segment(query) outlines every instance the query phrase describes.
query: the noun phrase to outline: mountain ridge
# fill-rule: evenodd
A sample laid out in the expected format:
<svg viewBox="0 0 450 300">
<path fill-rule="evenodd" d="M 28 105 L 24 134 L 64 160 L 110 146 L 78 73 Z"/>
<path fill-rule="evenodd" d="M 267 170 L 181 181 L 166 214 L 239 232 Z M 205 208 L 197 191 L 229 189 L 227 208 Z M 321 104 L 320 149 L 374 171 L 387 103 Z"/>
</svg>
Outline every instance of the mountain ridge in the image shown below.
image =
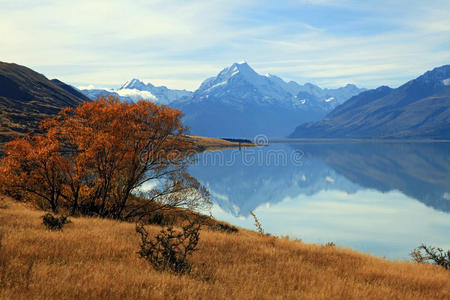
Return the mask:
<svg viewBox="0 0 450 300">
<path fill-rule="evenodd" d="M 409 81 L 397 88 L 393 89 L 383 86 L 376 89 L 367 91 L 353 97 L 343 104 L 337 107 L 320 121 L 300 124 L 289 137 L 298 138 L 371 138 L 391 139 L 395 138 L 408 139 L 420 138 L 443 139 L 450 139 L 450 86 L 447 82 L 450 78 L 450 65 L 445 65 L 433 69 L 414 79 Z"/>
<path fill-rule="evenodd" d="M 14 136 L 37 132 L 40 122 L 47 117 L 53 116 L 58 113 L 60 109 L 67 106 L 72 107 L 76 106 L 84 101 L 90 101 L 90 99 L 82 94 L 72 87 L 56 79 L 50 80 L 43 75 L 27 67 L 12 63 L 0 62 L 0 143 L 6 142 Z"/>
<path fill-rule="evenodd" d="M 197 98 L 207 94 L 211 89 L 219 87 L 237 75 L 239 79 L 256 86 L 265 84 L 267 89 L 267 83 L 274 84 L 276 91 L 271 93 L 270 96 L 283 99 L 289 99 L 292 95 L 295 99 L 298 93 L 302 92 L 302 96 L 312 97 L 308 100 L 316 100 L 323 97 L 322 102 L 326 100 L 330 102 L 335 99 L 337 104 L 341 103 L 356 94 L 367 89 L 359 88 L 353 84 L 349 84 L 335 89 L 323 88 L 308 82 L 303 85 L 301 85 L 294 81 L 287 82 L 277 76 L 272 74 L 260 75 L 245 62 L 239 62 L 223 69 L 215 76 L 210 77 L 204 80 L 199 87 L 194 91 L 171 89 L 164 86 L 155 86 L 149 82 L 145 82 L 137 78 L 133 78 L 121 84 L 119 88 L 115 89 L 88 88 L 81 88 L 81 92 L 93 100 L 100 96 L 109 95 L 117 96 L 126 101 L 134 101 L 139 99 L 139 96 L 146 100 L 158 102 L 165 104 L 177 103 L 189 100 L 190 96 Z M 166 101 L 160 101 L 156 91 L 160 93 L 165 92 L 177 94 Z M 150 95 L 136 93 L 139 91 L 150 91 Z M 119 92 L 133 90 L 135 95 Z M 263 97 L 268 95 L 264 93 Z"/>
<path fill-rule="evenodd" d="M 174 101 L 185 97 L 189 97 L 193 92 L 185 90 L 170 89 L 164 86 L 155 86 L 150 83 L 146 83 L 136 78 L 130 80 L 125 82 L 117 89 L 81 89 L 81 92 L 93 100 L 102 96 L 110 96 L 110 95 L 118 97 L 122 100 L 128 102 L 135 102 L 142 99 L 158 103 L 167 105 Z"/>
</svg>

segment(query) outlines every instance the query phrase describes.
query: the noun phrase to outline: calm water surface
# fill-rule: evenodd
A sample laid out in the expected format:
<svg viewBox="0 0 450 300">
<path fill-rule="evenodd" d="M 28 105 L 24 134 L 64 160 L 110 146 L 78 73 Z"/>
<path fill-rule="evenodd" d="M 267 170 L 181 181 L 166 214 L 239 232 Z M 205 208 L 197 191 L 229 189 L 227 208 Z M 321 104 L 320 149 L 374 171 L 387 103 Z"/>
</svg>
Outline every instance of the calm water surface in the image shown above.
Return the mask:
<svg viewBox="0 0 450 300">
<path fill-rule="evenodd" d="M 273 235 L 297 238 L 307 242 L 324 244 L 331 241 L 342 247 L 349 247 L 365 252 L 393 259 L 409 259 L 410 251 L 422 243 L 450 249 L 450 144 L 446 143 L 393 143 L 389 144 L 373 143 L 347 143 L 343 144 L 273 144 L 266 147 L 229 150 L 200 154 L 196 164 L 191 167 L 191 173 L 210 189 L 214 205 L 212 212 L 213 217 L 244 228 L 255 229 L 253 218 L 249 215 L 250 209 L 257 215 L 265 231 Z"/>
</svg>

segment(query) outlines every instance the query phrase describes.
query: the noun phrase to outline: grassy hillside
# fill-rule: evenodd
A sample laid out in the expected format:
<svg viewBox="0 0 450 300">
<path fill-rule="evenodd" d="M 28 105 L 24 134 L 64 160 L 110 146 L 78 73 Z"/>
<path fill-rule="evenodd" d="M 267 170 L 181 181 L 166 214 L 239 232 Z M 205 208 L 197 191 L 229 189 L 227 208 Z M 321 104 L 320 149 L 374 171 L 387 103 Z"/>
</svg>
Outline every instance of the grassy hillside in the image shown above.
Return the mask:
<svg viewBox="0 0 450 300">
<path fill-rule="evenodd" d="M 8 199 L 0 200 L 0 230 L 2 237 L 0 253 L 0 299 L 36 299 L 93 298 L 111 299 L 118 298 L 141 299 L 362 299 L 447 299 L 450 292 L 450 273 L 441 268 L 430 265 L 418 265 L 407 262 L 393 262 L 356 252 L 349 249 L 336 249 L 330 246 L 311 245 L 296 241 L 265 236 L 241 229 L 238 233 L 229 234 L 205 229 L 201 230 L 199 248 L 190 259 L 194 266 L 192 274 L 180 276 L 164 272 L 158 272 L 136 254 L 140 243 L 133 224 L 93 218 L 73 218 L 73 223 L 67 225 L 63 232 L 51 232 L 45 229 L 41 222 L 42 211 L 35 210 Z M 149 232 L 156 234 L 162 227 L 148 226 Z"/>
</svg>

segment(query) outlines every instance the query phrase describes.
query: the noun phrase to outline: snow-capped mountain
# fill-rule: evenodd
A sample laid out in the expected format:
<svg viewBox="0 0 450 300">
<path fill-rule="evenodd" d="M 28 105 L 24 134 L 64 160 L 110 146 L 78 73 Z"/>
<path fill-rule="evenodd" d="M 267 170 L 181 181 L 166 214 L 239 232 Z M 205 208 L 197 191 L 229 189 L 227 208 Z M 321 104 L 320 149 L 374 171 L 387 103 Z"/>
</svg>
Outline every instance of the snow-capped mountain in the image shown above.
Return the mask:
<svg viewBox="0 0 450 300">
<path fill-rule="evenodd" d="M 220 137 L 245 137 L 250 138 L 260 133 L 272 137 L 279 137 L 286 136 L 300 123 L 319 120 L 334 108 L 348 99 L 364 90 L 351 85 L 336 89 L 323 89 L 310 83 L 302 85 L 292 81 L 288 82 L 272 74 L 260 75 L 245 62 L 235 63 L 224 69 L 216 76 L 206 79 L 195 92 L 183 90 L 172 90 L 163 86 L 158 87 L 135 78 L 126 82 L 116 89 L 81 89 L 83 93 L 92 99 L 107 95 L 114 95 L 125 101 L 135 101 L 143 99 L 180 109 L 185 113 L 184 124 L 191 128 L 191 134 Z"/>
<path fill-rule="evenodd" d="M 125 82 L 117 91 L 118 94 L 122 96 L 138 95 L 145 99 L 153 100 L 156 102 L 163 104 L 169 104 L 172 102 L 179 100 L 183 98 L 192 96 L 192 91 L 169 89 L 164 86 L 155 86 L 150 83 L 145 83 L 135 78 L 130 81 Z"/>
<path fill-rule="evenodd" d="M 165 104 L 167 105 L 174 101 L 191 97 L 192 93 L 191 91 L 183 90 L 173 90 L 163 86 L 156 87 L 150 83 L 146 83 L 135 78 L 122 84 L 120 88 L 116 89 L 81 89 L 82 92 L 91 99 L 95 99 L 101 96 L 115 95 L 125 101 L 132 102 L 142 99 L 161 104 Z"/>
<path fill-rule="evenodd" d="M 194 98 L 199 99 L 203 99 L 209 97 L 211 93 L 217 96 L 232 96 L 237 99 L 249 96 L 248 90 L 242 89 L 243 85 L 241 84 L 243 81 L 250 84 L 256 92 L 262 95 L 262 98 L 257 97 L 256 101 L 265 102 L 269 100 L 281 100 L 286 104 L 289 102 L 311 105 L 320 105 L 326 103 L 330 103 L 326 106 L 336 106 L 344 102 L 351 97 L 367 89 L 361 89 L 352 84 L 347 84 L 346 86 L 335 89 L 323 89 L 313 84 L 309 83 L 301 85 L 293 81 L 287 82 L 271 73 L 263 76 L 257 73 L 245 62 L 240 63 L 235 63 L 231 66 L 221 71 L 216 77 L 212 77 L 205 80 L 194 94 Z"/>
<path fill-rule="evenodd" d="M 223 101 L 228 101 L 238 103 L 243 101 L 247 102 L 251 101 L 256 103 L 260 103 L 278 101 L 284 101 L 289 99 L 293 96 L 285 88 L 270 76 L 262 76 L 255 72 L 246 62 L 241 63 L 235 63 L 231 66 L 221 71 L 216 77 L 212 77 L 205 80 L 193 96 L 193 101 L 198 101 L 213 96 L 217 98 L 224 97 Z"/>
<path fill-rule="evenodd" d="M 367 89 L 362 89 L 352 84 L 347 84 L 346 86 L 334 89 L 323 89 L 311 83 L 307 83 L 303 85 L 297 85 L 295 90 L 296 94 L 301 93 L 306 93 L 313 96 L 318 98 L 318 101 L 323 102 L 332 102 L 337 104 L 337 105 L 341 104 L 353 96 L 358 94 Z M 290 82 L 295 84 L 295 82 Z"/>
<path fill-rule="evenodd" d="M 261 75 L 256 72 L 246 63 L 235 63 L 221 71 L 217 76 L 206 79 L 190 98 L 174 102 L 170 105 L 181 110 L 185 113 L 184 123 L 191 128 L 191 134 L 222 137 L 251 137 L 262 134 L 272 137 L 281 137 L 289 134 L 289 129 L 295 127 L 295 121 L 319 120 L 336 106 L 352 96 L 362 91 L 352 84 L 342 88 L 330 90 L 321 88 L 311 84 L 300 85 L 294 82 L 287 82 L 274 75 Z"/>
</svg>

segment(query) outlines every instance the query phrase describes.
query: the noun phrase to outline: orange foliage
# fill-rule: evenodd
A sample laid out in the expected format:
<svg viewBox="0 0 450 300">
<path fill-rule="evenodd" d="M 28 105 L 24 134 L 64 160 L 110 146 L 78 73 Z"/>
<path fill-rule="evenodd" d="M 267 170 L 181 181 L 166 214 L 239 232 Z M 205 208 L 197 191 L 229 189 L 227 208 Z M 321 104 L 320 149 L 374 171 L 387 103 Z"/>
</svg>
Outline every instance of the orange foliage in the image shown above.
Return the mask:
<svg viewBox="0 0 450 300">
<path fill-rule="evenodd" d="M 60 207 L 70 210 L 71 214 L 79 213 L 106 216 L 121 219 L 148 212 L 148 203 L 155 201 L 165 202 L 170 205 L 197 204 L 208 197 L 206 190 L 193 178 L 186 171 L 193 150 L 192 145 L 182 138 L 185 129 L 181 122 L 182 112 L 142 100 L 135 104 L 125 103 L 114 97 L 106 97 L 93 102 L 86 102 L 76 108 L 64 108 L 55 119 L 47 119 L 40 125 L 45 135 L 32 138 L 21 138 L 6 144 L 6 155 L 1 162 L 0 171 L 0 184 L 3 190 L 13 195 L 19 195 L 25 199 L 47 205 L 56 213 Z M 166 183 L 159 188 L 147 193 L 148 201 L 130 207 L 129 198 L 144 182 L 163 178 Z"/>
</svg>

